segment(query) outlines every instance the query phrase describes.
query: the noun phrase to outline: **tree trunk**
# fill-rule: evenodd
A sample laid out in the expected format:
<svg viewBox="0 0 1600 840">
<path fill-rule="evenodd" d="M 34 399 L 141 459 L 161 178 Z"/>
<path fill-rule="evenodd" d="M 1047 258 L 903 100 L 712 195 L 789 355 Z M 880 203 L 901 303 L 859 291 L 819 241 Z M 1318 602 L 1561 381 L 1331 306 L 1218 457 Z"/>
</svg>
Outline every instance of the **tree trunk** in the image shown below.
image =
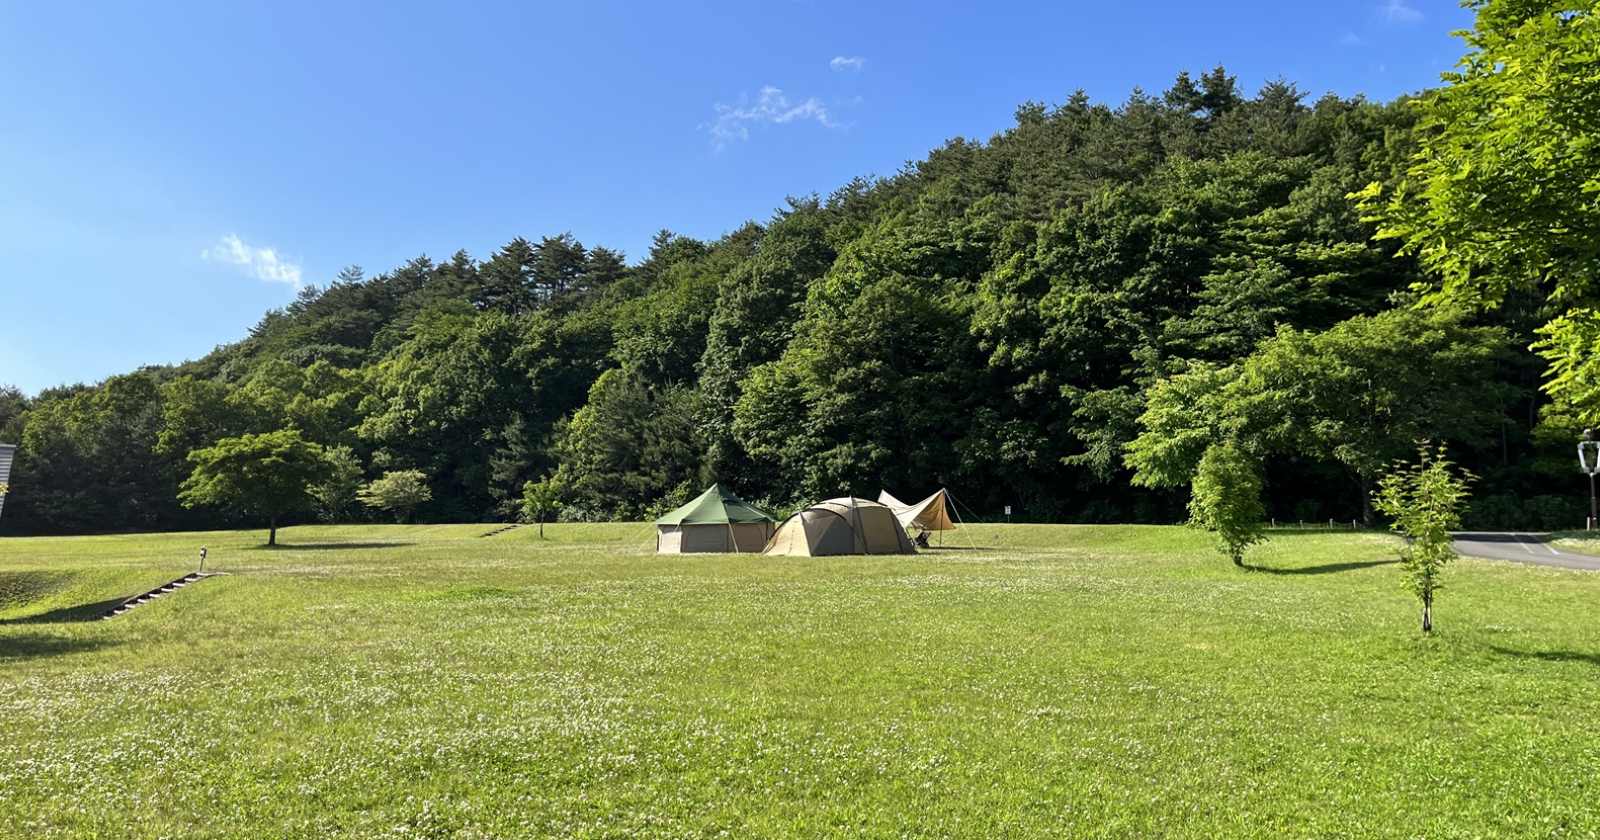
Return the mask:
<svg viewBox="0 0 1600 840">
<path fill-rule="evenodd" d="M 1431 594 L 1423 594 L 1422 629 L 1423 633 L 1431 633 L 1432 628 L 1431 617 Z"/>
<path fill-rule="evenodd" d="M 542 517 L 538 523 L 538 531 L 539 539 L 544 540 L 543 522 Z"/>
<path fill-rule="evenodd" d="M 277 516 L 272 516 L 269 521 L 269 540 L 267 545 L 270 547 L 276 547 Z"/>
<path fill-rule="evenodd" d="M 1374 510 L 1372 500 L 1373 481 L 1371 477 L 1363 475 L 1358 475 L 1358 480 L 1361 496 L 1361 513 L 1363 525 L 1370 526 L 1374 523 Z"/>
</svg>

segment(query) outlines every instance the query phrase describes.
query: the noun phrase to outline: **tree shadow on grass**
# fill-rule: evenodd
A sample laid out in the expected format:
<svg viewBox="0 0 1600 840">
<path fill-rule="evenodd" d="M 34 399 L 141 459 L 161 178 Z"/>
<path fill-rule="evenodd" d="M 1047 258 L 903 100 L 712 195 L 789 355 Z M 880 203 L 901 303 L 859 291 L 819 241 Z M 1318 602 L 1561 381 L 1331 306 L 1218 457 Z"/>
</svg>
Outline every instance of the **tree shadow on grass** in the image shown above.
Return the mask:
<svg viewBox="0 0 1600 840">
<path fill-rule="evenodd" d="M 1370 528 L 1365 526 L 1355 529 L 1345 526 L 1336 526 L 1331 528 L 1323 526 L 1300 528 L 1279 526 L 1275 528 L 1267 528 L 1266 533 L 1269 538 L 1275 540 L 1282 538 L 1295 538 L 1324 537 L 1332 535 L 1392 535 L 1390 531 L 1380 528 Z"/>
<path fill-rule="evenodd" d="M 299 544 L 281 543 L 275 546 L 260 545 L 249 547 L 245 550 L 270 552 L 281 551 L 314 551 L 360 549 L 395 548 L 415 545 L 415 543 L 402 541 L 390 542 L 370 542 L 363 542 L 297 543 Z"/>
<path fill-rule="evenodd" d="M 79 638 L 42 634 L 23 635 L 0 635 L 0 662 L 31 659 L 97 650 L 117 643 L 113 638 Z"/>
<path fill-rule="evenodd" d="M 64 574 L 42 571 L 18 571 L 16 572 L 0 572 L 0 604 L 22 604 L 47 595 L 66 583 L 70 576 Z"/>
<path fill-rule="evenodd" d="M 131 595 L 56 609 L 36 615 L 0 620 L 0 625 L 75 623 L 97 620 L 110 610 L 124 603 Z"/>
<path fill-rule="evenodd" d="M 1400 561 L 1396 559 L 1383 559 L 1385 560 L 1356 561 L 1300 567 L 1282 568 L 1276 568 L 1254 565 L 1247 565 L 1248 570 L 1277 575 L 1311 575 L 1330 574 L 1396 564 Z"/>
<path fill-rule="evenodd" d="M 1551 662 L 1579 662 L 1600 667 L 1600 653 L 1587 653 L 1563 650 L 1547 651 L 1523 651 L 1494 645 L 1490 645 L 1491 649 L 1499 654 L 1518 658 L 1529 659 Z"/>
<path fill-rule="evenodd" d="M 1555 536 L 1545 532 L 1456 532 L 1452 534 L 1452 540 L 1486 543 L 1496 543 L 1525 545 L 1530 540 L 1537 541 L 1545 541 Z"/>
</svg>

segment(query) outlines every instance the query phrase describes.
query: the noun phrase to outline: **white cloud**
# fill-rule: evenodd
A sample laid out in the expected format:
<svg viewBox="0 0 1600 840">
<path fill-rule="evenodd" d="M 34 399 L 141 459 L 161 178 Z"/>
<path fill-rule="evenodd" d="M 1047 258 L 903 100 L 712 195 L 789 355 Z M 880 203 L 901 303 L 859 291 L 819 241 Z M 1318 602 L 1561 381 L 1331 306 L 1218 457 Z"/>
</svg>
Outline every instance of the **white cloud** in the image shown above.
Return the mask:
<svg viewBox="0 0 1600 840">
<path fill-rule="evenodd" d="M 1355 47 L 1365 45 L 1365 40 L 1355 33 L 1351 31 L 1345 31 L 1339 39 L 1339 44 L 1343 46 Z"/>
<path fill-rule="evenodd" d="M 1421 21 L 1424 16 L 1422 12 L 1404 0 L 1386 0 L 1379 10 L 1387 20 L 1393 23 L 1415 23 Z"/>
<path fill-rule="evenodd" d="M 233 233 L 220 238 L 215 245 L 202 251 L 202 258 L 209 261 L 238 267 L 247 274 L 265 282 L 283 283 L 298 289 L 302 286 L 302 269 L 299 264 L 288 261 L 273 248 L 250 246 Z"/>
<path fill-rule="evenodd" d="M 829 65 L 833 71 L 859 71 L 863 69 L 866 62 L 865 57 L 855 56 L 848 57 L 844 56 L 836 56 L 830 60 Z"/>
<path fill-rule="evenodd" d="M 814 96 L 797 103 L 792 101 L 776 86 L 761 87 L 756 103 L 730 106 L 718 103 L 714 107 L 717 115 L 715 120 L 702 126 L 708 130 L 719 149 L 731 142 L 749 140 L 751 126 L 761 124 L 783 124 L 805 121 L 814 121 L 827 128 L 837 127 L 825 105 Z"/>
</svg>

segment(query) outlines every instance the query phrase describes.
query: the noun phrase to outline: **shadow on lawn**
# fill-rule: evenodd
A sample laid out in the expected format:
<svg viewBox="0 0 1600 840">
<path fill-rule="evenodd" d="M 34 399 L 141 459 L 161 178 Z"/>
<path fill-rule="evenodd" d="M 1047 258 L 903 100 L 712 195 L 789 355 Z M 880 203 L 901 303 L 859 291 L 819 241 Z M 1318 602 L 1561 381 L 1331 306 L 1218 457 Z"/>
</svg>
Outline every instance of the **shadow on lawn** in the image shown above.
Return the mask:
<svg viewBox="0 0 1600 840">
<path fill-rule="evenodd" d="M 1491 649 L 1500 654 L 1525 659 L 1533 659 L 1550 662 L 1580 662 L 1600 667 L 1600 654 L 1561 650 L 1553 651 L 1523 651 L 1492 645 Z"/>
<path fill-rule="evenodd" d="M 129 595 L 95 602 L 60 608 L 36 615 L 0 620 L 0 625 L 75 623 L 96 620 L 112 609 L 126 601 Z M 4 644 L 4 640 L 0 640 L 0 644 Z"/>
<path fill-rule="evenodd" d="M 411 546 L 415 543 L 402 541 L 386 542 L 380 541 L 362 542 L 298 543 L 300 544 L 280 543 L 275 546 L 259 545 L 249 547 L 245 550 L 274 552 L 295 550 L 302 551 L 315 551 L 357 549 L 391 548 Z"/>
<path fill-rule="evenodd" d="M 1324 526 L 1297 528 L 1280 526 L 1267 528 L 1266 533 L 1272 539 L 1299 537 L 1325 537 L 1331 535 L 1365 535 L 1370 534 L 1389 535 L 1393 533 L 1381 528 L 1360 527 L 1354 530 L 1346 525 L 1339 525 L 1331 528 Z"/>
<path fill-rule="evenodd" d="M 0 572 L 0 604 L 23 603 L 48 595 L 68 580 L 68 575 L 41 571 L 22 571 L 18 572 Z"/>
<path fill-rule="evenodd" d="M 1544 532 L 1457 532 L 1452 535 L 1454 540 L 1487 543 L 1500 543 L 1525 545 L 1528 538 L 1538 541 L 1548 540 L 1556 535 Z"/>
<path fill-rule="evenodd" d="M 1251 565 L 1246 567 L 1251 570 L 1278 575 L 1309 575 L 1330 574 L 1396 564 L 1400 561 L 1396 559 L 1383 559 L 1385 560 L 1357 561 L 1301 567 L 1285 568 L 1276 568 Z"/>
<path fill-rule="evenodd" d="M 96 650 L 116 643 L 109 639 L 77 638 L 40 634 L 29 635 L 0 635 L 0 662 L 15 660 L 30 659 Z"/>
</svg>

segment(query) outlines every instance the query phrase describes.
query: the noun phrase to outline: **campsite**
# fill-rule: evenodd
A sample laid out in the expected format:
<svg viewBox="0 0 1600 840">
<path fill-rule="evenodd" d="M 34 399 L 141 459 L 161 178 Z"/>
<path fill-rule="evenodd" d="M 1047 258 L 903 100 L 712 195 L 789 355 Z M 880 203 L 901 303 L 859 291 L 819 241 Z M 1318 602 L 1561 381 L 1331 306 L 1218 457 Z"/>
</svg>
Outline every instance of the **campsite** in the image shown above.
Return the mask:
<svg viewBox="0 0 1600 840">
<path fill-rule="evenodd" d="M 1243 577 L 1217 557 L 1204 533 L 1182 527 L 970 525 L 978 549 L 844 557 L 655 553 L 651 525 L 572 523 L 481 537 L 492 525 L 287 527 L 270 551 L 258 531 L 0 540 L 1 765 L 0 836 L 52 837 L 114 832 L 121 837 L 410 836 L 1096 836 L 1251 837 L 1409 833 L 1433 837 L 1589 835 L 1600 829 L 1586 793 L 1596 772 L 1600 694 L 1591 690 L 1600 637 L 1591 621 L 1593 573 L 1466 559 L 1455 565 L 1439 637 L 1417 638 L 1411 599 L 1396 585 L 1390 536 L 1293 530 L 1273 534 Z M 108 621 L 79 621 L 91 607 L 192 570 L 202 542 L 218 575 Z"/>
<path fill-rule="evenodd" d="M 1566 840 L 1600 832 L 1600 0 L 1064 3 L 642 3 L 632 0 L 370 4 L 366 3 L 7 4 L 0 67 L 0 840 L 695 838 L 1380 838 Z"/>
</svg>

